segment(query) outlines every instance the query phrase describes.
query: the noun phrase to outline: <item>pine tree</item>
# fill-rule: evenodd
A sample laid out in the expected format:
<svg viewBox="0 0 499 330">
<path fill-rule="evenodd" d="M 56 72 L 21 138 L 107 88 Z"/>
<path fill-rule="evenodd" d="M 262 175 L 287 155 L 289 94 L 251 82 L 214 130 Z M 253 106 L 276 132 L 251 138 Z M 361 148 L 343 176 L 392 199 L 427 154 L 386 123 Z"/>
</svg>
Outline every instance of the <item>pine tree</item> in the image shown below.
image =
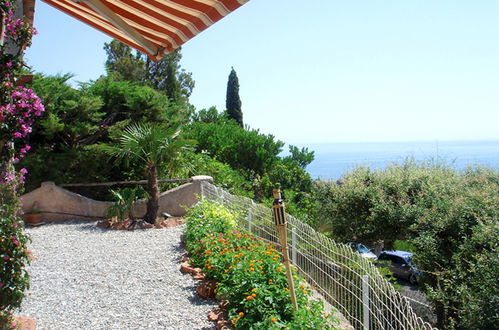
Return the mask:
<svg viewBox="0 0 499 330">
<path fill-rule="evenodd" d="M 180 48 L 169 54 L 160 60 L 156 62 L 151 61 L 147 56 L 137 51 L 134 56 L 131 46 L 130 47 L 116 40 L 105 44 L 104 48 L 107 54 L 106 68 L 109 75 L 111 73 L 116 80 L 124 80 L 138 82 L 163 92 L 172 100 L 177 104 L 184 106 L 188 104 L 188 99 L 191 94 L 195 84 L 191 73 L 185 71 L 179 63 L 182 57 Z"/>
<path fill-rule="evenodd" d="M 237 74 L 233 67 L 228 78 L 226 101 L 226 105 L 227 113 L 229 118 L 234 120 L 242 127 L 244 127 L 243 122 L 243 116 L 241 108 L 241 101 L 239 95 L 239 84 Z"/>
</svg>

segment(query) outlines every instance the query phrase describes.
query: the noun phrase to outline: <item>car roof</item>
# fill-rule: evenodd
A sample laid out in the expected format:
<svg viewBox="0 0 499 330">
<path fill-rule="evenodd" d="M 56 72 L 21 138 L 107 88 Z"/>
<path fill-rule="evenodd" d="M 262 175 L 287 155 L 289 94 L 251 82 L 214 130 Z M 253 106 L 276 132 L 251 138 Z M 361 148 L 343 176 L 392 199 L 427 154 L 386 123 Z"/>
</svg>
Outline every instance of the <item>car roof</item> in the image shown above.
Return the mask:
<svg viewBox="0 0 499 330">
<path fill-rule="evenodd" d="M 397 250 L 390 250 L 388 251 L 383 251 L 381 252 L 382 254 L 393 255 L 401 257 L 410 257 L 414 254 L 413 253 L 405 251 Z"/>
</svg>

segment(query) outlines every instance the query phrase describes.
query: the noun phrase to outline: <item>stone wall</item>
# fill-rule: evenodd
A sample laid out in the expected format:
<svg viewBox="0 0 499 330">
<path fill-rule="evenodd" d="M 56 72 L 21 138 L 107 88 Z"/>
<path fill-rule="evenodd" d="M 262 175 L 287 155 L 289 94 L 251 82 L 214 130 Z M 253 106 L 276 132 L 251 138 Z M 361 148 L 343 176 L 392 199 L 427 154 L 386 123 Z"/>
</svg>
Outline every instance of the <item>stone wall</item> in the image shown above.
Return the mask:
<svg viewBox="0 0 499 330">
<path fill-rule="evenodd" d="M 72 192 L 55 185 L 53 182 L 44 182 L 40 187 L 26 194 L 21 197 L 22 207 L 25 214 L 35 212 L 39 212 L 43 221 L 59 221 L 72 219 L 93 220 L 105 218 L 106 211 L 113 203 L 94 200 Z M 185 213 L 185 207 L 189 207 L 195 203 L 201 194 L 201 182 L 204 181 L 212 182 L 212 178 L 208 176 L 196 176 L 191 178 L 190 182 L 160 194 L 158 216 L 165 212 L 175 216 L 183 216 Z M 142 199 L 134 203 L 132 210 L 132 214 L 136 217 L 143 217 L 146 210 L 146 200 Z"/>
</svg>

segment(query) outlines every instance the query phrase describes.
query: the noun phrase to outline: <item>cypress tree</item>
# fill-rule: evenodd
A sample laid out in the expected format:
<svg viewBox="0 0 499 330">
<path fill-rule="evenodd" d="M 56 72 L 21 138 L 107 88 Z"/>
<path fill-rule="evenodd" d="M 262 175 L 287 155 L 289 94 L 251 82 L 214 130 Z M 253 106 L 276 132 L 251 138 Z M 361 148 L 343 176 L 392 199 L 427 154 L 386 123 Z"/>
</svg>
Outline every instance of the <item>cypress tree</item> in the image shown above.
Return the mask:
<svg viewBox="0 0 499 330">
<path fill-rule="evenodd" d="M 227 113 L 229 118 L 235 120 L 243 128 L 243 116 L 241 108 L 241 101 L 239 95 L 239 85 L 238 78 L 233 66 L 228 79 L 226 101 L 226 105 Z"/>
</svg>

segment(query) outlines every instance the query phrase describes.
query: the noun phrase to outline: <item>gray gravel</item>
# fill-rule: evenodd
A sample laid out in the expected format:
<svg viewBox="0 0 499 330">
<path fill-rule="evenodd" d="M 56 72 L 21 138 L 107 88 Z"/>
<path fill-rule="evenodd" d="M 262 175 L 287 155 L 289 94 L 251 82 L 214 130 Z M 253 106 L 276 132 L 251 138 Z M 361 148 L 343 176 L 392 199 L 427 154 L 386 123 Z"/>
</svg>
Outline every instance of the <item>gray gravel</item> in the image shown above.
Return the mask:
<svg viewBox="0 0 499 330">
<path fill-rule="evenodd" d="M 31 249 L 35 258 L 29 269 L 31 276 L 31 287 L 25 300 L 20 314 L 36 319 L 38 323 L 38 329 L 212 329 L 213 324 L 207 320 L 207 314 L 215 305 L 215 301 L 204 301 L 195 294 L 195 281 L 188 275 L 180 273 L 178 260 L 183 251 L 179 245 L 183 226 L 165 229 L 156 229 L 129 231 L 106 230 L 95 227 L 95 222 L 71 221 L 26 229 L 32 238 Z"/>
</svg>

